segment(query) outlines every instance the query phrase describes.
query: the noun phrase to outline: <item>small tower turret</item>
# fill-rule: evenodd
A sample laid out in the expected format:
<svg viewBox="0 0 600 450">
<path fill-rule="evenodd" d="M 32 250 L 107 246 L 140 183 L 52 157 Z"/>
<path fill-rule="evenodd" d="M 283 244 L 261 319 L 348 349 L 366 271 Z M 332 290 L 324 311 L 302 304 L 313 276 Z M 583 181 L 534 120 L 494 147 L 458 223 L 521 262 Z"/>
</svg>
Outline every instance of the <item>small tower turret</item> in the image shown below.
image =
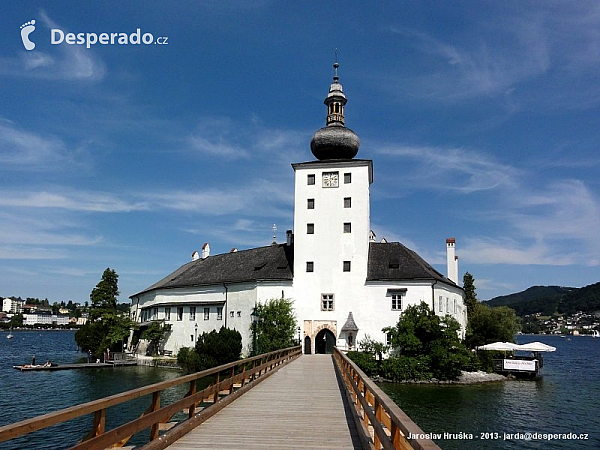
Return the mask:
<svg viewBox="0 0 600 450">
<path fill-rule="evenodd" d="M 343 92 L 343 88 L 339 81 L 338 71 L 339 65 L 336 55 L 336 61 L 333 65 L 334 71 L 333 81 L 330 86 L 328 94 L 324 101 L 327 109 L 326 127 L 320 129 L 315 132 L 310 143 L 312 153 L 318 160 L 347 159 L 352 159 L 357 153 L 360 145 L 360 141 L 357 135 L 351 130 L 345 126 L 344 106 L 346 105 L 347 100 Z"/>
</svg>

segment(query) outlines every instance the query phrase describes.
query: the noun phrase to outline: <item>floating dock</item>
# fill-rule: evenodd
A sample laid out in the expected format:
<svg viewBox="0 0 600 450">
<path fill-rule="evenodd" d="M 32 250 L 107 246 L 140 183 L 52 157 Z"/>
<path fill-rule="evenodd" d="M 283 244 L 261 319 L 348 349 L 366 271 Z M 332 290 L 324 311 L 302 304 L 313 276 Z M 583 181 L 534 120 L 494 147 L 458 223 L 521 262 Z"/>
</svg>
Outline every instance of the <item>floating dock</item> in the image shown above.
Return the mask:
<svg viewBox="0 0 600 450">
<path fill-rule="evenodd" d="M 117 361 L 112 361 L 101 363 L 81 363 L 73 364 L 51 365 L 31 365 L 29 364 L 13 366 L 13 368 L 22 371 L 52 371 L 61 370 L 84 369 L 103 368 L 127 366 L 133 366 L 137 365 L 137 361 L 130 361 L 121 360 Z"/>
</svg>

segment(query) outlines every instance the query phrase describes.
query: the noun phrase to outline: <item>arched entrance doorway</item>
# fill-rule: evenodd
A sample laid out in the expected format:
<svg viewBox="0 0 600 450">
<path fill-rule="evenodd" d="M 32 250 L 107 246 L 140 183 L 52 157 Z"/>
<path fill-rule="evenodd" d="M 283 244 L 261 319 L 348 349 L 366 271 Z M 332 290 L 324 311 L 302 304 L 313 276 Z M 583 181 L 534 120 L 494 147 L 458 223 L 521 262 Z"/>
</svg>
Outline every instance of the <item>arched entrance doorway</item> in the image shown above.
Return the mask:
<svg viewBox="0 0 600 450">
<path fill-rule="evenodd" d="M 311 354 L 311 338 L 308 336 L 306 336 L 304 340 L 304 354 Z"/>
<path fill-rule="evenodd" d="M 315 338 L 315 354 L 329 354 L 333 353 L 333 347 L 335 346 L 336 338 L 335 336 L 329 329 L 325 328 L 318 332 Z"/>
</svg>

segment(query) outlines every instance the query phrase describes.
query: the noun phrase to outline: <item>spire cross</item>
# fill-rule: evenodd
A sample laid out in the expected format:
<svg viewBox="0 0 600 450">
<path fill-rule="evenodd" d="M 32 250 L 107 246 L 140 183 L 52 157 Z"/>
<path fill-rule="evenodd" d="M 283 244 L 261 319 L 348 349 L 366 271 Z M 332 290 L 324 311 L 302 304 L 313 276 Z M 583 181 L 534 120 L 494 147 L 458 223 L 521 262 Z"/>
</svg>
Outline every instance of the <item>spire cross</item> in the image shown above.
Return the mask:
<svg viewBox="0 0 600 450">
<path fill-rule="evenodd" d="M 339 62 L 338 64 L 338 50 L 336 47 L 335 52 L 335 61 L 333 65 L 334 71 L 334 75 L 333 79 L 336 84 L 339 80 L 338 73 Z"/>
</svg>

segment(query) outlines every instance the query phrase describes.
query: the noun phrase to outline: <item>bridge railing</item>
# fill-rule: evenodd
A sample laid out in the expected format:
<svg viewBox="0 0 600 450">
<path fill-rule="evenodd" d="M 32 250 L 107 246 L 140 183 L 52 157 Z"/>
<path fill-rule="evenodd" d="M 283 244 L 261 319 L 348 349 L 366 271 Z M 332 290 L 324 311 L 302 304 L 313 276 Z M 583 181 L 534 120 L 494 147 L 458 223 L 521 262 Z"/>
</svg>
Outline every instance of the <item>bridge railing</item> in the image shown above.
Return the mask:
<svg viewBox="0 0 600 450">
<path fill-rule="evenodd" d="M 333 356 L 336 369 L 344 381 L 344 386 L 349 402 L 352 406 L 355 419 L 362 442 L 365 447 L 377 450 L 384 449 L 400 449 L 439 450 L 438 446 L 431 440 L 418 438 L 426 433 L 415 423 L 352 361 L 335 346 Z"/>
<path fill-rule="evenodd" d="M 0 427 L 0 442 L 8 440 L 83 416 L 93 415 L 93 426 L 89 433 L 71 449 L 101 449 L 124 446 L 132 436 L 146 429 L 150 430 L 149 442 L 142 448 L 155 450 L 164 448 L 210 417 L 284 365 L 302 354 L 299 346 L 272 352 L 237 361 L 210 369 L 132 390 Z M 110 430 L 106 430 L 106 420 L 109 408 L 151 394 L 150 406 L 140 417 Z M 161 393 L 167 389 L 188 384 L 190 390 L 179 400 L 161 407 Z M 197 382 L 207 377 L 215 377 L 211 385 L 197 392 Z M 188 418 L 184 421 L 168 423 L 175 415 L 186 409 Z M 162 435 L 160 431 L 166 429 L 166 425 L 176 425 Z"/>
</svg>

